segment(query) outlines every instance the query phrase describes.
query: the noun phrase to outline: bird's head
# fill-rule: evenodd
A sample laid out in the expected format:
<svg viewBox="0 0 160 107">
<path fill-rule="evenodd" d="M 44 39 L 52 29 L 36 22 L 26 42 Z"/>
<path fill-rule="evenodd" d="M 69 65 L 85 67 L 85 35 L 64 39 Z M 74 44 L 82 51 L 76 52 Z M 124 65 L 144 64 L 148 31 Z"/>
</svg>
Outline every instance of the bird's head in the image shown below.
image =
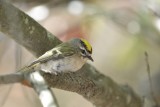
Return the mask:
<svg viewBox="0 0 160 107">
<path fill-rule="evenodd" d="M 77 49 L 78 47 L 78 50 L 80 54 L 84 59 L 88 59 L 89 60 L 94 61 L 92 57 L 91 58 L 92 52 L 92 47 L 88 41 L 84 39 L 74 38 L 76 39 L 72 39 L 71 41 L 74 45 Z"/>
</svg>

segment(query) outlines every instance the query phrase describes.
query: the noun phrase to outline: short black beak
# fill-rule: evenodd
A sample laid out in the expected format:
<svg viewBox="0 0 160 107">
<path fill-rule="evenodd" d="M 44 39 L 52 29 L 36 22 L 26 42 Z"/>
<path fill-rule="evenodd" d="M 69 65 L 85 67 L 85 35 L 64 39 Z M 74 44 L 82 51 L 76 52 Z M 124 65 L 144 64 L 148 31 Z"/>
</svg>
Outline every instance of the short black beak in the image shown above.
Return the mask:
<svg viewBox="0 0 160 107">
<path fill-rule="evenodd" d="M 90 61 L 94 62 L 93 58 L 91 56 L 87 56 L 89 60 L 92 60 Z"/>
</svg>

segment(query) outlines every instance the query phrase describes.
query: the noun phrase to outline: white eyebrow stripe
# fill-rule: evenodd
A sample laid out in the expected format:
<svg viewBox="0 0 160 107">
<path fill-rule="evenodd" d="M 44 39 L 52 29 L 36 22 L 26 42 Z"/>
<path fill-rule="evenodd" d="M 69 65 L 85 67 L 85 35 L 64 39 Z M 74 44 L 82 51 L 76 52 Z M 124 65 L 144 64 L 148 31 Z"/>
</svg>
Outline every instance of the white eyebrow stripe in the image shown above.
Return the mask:
<svg viewBox="0 0 160 107">
<path fill-rule="evenodd" d="M 86 50 L 85 49 L 86 55 L 87 56 L 91 56 L 91 54 Z"/>
<path fill-rule="evenodd" d="M 80 49 L 85 51 L 85 54 L 81 54 L 84 56 L 91 56 L 90 52 L 85 48 L 86 47 L 81 46 Z"/>
</svg>

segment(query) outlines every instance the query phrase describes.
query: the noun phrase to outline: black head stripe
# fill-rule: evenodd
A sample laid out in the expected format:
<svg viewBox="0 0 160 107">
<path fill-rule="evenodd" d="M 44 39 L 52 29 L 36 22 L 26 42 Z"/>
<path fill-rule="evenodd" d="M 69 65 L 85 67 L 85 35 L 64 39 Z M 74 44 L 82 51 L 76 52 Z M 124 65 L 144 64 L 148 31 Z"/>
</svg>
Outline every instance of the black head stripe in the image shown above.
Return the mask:
<svg viewBox="0 0 160 107">
<path fill-rule="evenodd" d="M 90 52 L 89 50 L 89 53 L 92 54 L 92 47 Z"/>
<path fill-rule="evenodd" d="M 85 45 L 83 41 L 80 41 L 82 45 L 86 50 L 88 53 L 92 54 L 92 48 L 91 51 L 88 50 L 86 45 Z"/>
</svg>

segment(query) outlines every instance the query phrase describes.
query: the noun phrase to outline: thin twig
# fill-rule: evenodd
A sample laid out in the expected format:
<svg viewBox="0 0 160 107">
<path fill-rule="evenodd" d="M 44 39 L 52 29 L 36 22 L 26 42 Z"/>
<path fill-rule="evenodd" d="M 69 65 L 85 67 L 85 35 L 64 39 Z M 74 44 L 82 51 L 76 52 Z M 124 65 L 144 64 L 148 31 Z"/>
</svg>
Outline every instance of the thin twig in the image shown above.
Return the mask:
<svg viewBox="0 0 160 107">
<path fill-rule="evenodd" d="M 147 52 L 145 51 L 144 55 L 145 53 L 145 59 L 147 70 L 149 81 L 150 88 L 151 94 L 151 95 L 157 107 L 159 105 L 154 93 L 152 81 L 151 76 L 150 67 L 148 57 L 149 57 Z"/>
<path fill-rule="evenodd" d="M 12 74 L 0 75 L 0 84 L 9 84 L 13 83 L 22 82 L 24 79 L 24 75 L 21 73 L 14 73 Z"/>
</svg>

